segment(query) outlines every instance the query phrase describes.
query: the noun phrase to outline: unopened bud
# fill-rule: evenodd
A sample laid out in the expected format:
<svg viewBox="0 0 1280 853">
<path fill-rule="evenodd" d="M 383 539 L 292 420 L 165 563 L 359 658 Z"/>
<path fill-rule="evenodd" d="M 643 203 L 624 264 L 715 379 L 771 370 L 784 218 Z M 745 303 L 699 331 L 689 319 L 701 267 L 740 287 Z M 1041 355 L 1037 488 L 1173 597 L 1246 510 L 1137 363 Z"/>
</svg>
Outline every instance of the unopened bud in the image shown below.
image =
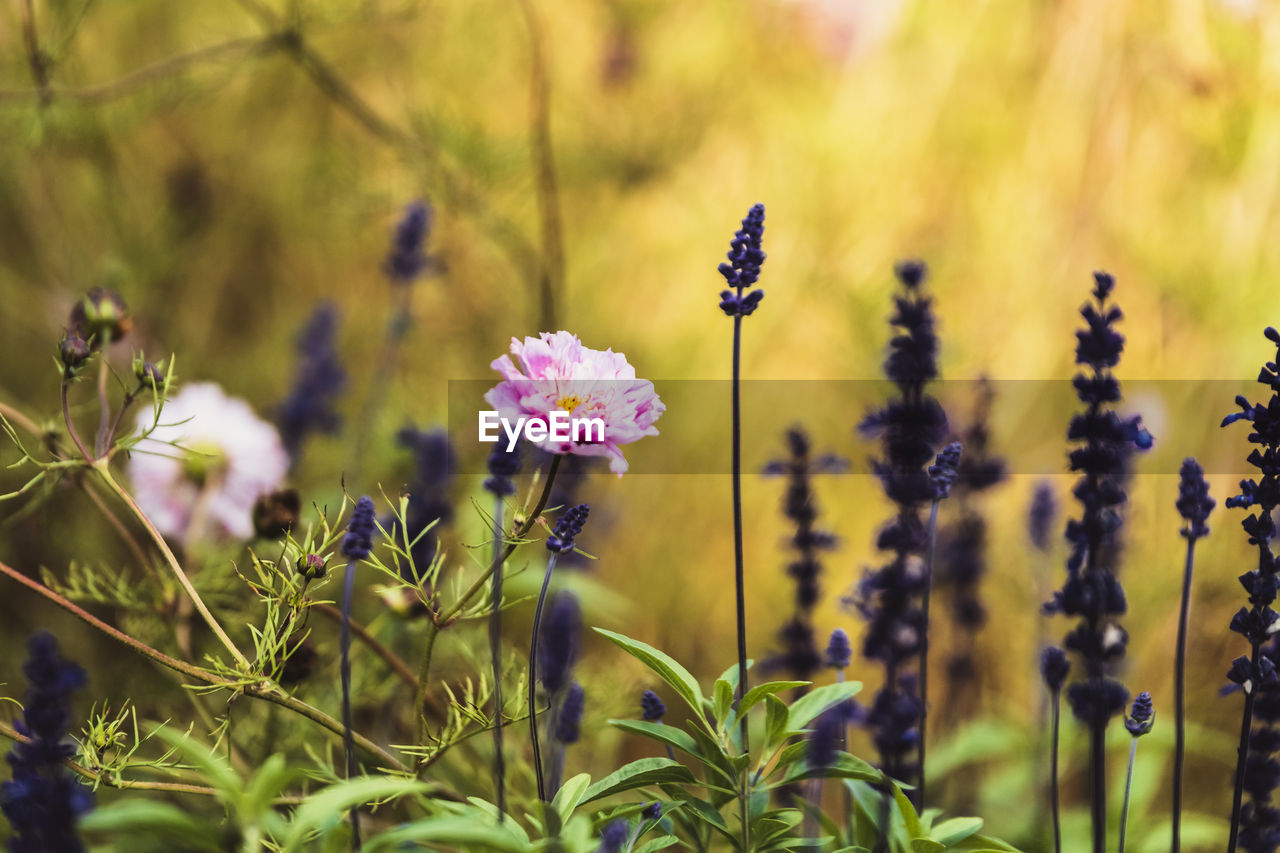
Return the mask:
<svg viewBox="0 0 1280 853">
<path fill-rule="evenodd" d="M 132 330 L 132 321 L 126 304 L 118 294 L 101 287 L 94 287 L 73 307 L 70 318 L 70 327 L 95 349 L 100 348 L 104 342 L 117 342 Z"/>
<path fill-rule="evenodd" d="M 75 375 L 76 371 L 86 362 L 90 355 L 90 348 L 87 342 L 73 330 L 69 330 L 61 340 L 59 348 L 59 356 L 64 368 L 64 375 L 69 378 Z"/>
<path fill-rule="evenodd" d="M 317 554 L 307 554 L 297 559 L 296 568 L 299 574 L 308 579 L 313 580 L 321 578 L 326 572 L 327 567 L 326 562 L 323 557 Z"/>
</svg>

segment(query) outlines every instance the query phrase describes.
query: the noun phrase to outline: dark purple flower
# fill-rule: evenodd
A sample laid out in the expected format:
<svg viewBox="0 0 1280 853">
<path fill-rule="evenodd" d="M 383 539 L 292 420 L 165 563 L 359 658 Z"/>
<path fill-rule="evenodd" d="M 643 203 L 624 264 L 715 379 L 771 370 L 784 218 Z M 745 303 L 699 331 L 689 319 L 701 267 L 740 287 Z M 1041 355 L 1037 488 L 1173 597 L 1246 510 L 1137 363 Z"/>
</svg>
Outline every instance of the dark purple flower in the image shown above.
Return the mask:
<svg viewBox="0 0 1280 853">
<path fill-rule="evenodd" d="M 1152 700 L 1149 692 L 1142 690 L 1134 700 L 1129 717 L 1125 721 L 1125 727 L 1132 736 L 1139 737 L 1151 731 L 1154 719 L 1154 712 Z"/>
<path fill-rule="evenodd" d="M 573 667 L 577 659 L 581 626 L 581 614 L 577 597 L 571 592 L 563 589 L 553 598 L 542 626 L 538 647 L 538 670 L 544 690 L 553 695 L 568 685 Z"/>
<path fill-rule="evenodd" d="M 1179 495 L 1176 504 L 1179 514 L 1188 523 L 1182 532 L 1183 536 L 1192 539 L 1197 539 L 1208 535 L 1207 519 L 1216 503 L 1209 493 L 1208 483 L 1205 479 L 1203 469 L 1195 459 L 1189 457 L 1183 461 L 1180 472 Z"/>
<path fill-rule="evenodd" d="M 1029 512 L 1028 527 L 1031 540 L 1034 546 L 1041 551 L 1048 551 L 1050 547 L 1050 533 L 1057 509 L 1053 486 L 1045 480 L 1036 484 Z"/>
<path fill-rule="evenodd" d="M 554 734 L 555 740 L 562 744 L 569 744 L 576 743 L 580 734 L 580 726 L 585 707 L 585 692 L 579 683 L 575 682 L 569 688 L 561 705 L 556 721 L 556 725 Z"/>
<path fill-rule="evenodd" d="M 361 497 L 355 504 L 341 548 L 342 554 L 350 560 L 356 561 L 366 559 L 373 547 L 373 538 L 376 528 L 374 501 L 367 495 Z"/>
<path fill-rule="evenodd" d="M 408 486 L 408 500 L 405 511 L 405 521 L 414 567 L 420 577 L 409 577 L 409 563 L 405 562 L 402 568 L 402 574 L 407 582 L 417 582 L 436 557 L 440 527 L 452 522 L 454 515 L 450 494 L 457 468 L 457 458 L 452 444 L 445 430 L 420 430 L 405 426 L 397 435 L 398 444 L 412 451 L 414 460 L 414 475 Z M 397 541 L 404 541 L 398 528 L 394 533 Z"/>
<path fill-rule="evenodd" d="M 83 669 L 60 656 L 56 639 L 44 631 L 32 635 L 28 642 L 28 657 L 22 668 L 29 684 L 23 708 L 23 719 L 14 725 L 20 733 L 31 740 L 16 744 L 6 757 L 13 770 L 13 779 L 0 784 L 0 809 L 9 821 L 12 831 L 9 848 L 14 853 L 81 853 L 85 848 L 75 829 L 76 820 L 92 807 L 92 796 L 62 764 L 76 752 L 66 736 L 70 721 L 69 696 L 77 689 L 84 686 L 87 680 Z"/>
<path fill-rule="evenodd" d="M 662 720 L 667 711 L 666 706 L 658 695 L 654 691 L 646 689 L 642 694 L 641 701 L 642 718 L 647 721 L 655 722 Z"/>
<path fill-rule="evenodd" d="M 1063 650 L 1054 645 L 1044 649 L 1041 655 L 1040 671 L 1044 682 L 1051 692 L 1056 692 L 1061 689 L 1070 671 L 1070 664 Z"/>
<path fill-rule="evenodd" d="M 546 540 L 547 549 L 555 553 L 564 553 L 573 551 L 575 547 L 575 538 L 582 530 L 589 513 L 589 506 L 585 504 L 580 504 L 566 510 L 557 520 L 551 535 Z"/>
<path fill-rule="evenodd" d="M 342 419 L 333 406 L 345 388 L 347 376 L 337 352 L 336 343 L 338 312 L 333 303 L 324 303 L 316 308 L 297 338 L 296 347 L 298 358 L 292 386 L 288 395 L 278 407 L 275 419 L 284 448 L 295 465 L 306 438 L 313 434 L 334 434 L 341 428 Z"/>
<path fill-rule="evenodd" d="M 601 834 L 601 842 L 596 853 L 620 853 L 630 833 L 630 829 L 628 821 L 624 819 L 617 819 L 606 825 Z"/>
<path fill-rule="evenodd" d="M 826 651 L 826 666 L 836 669 L 842 670 L 848 667 L 851 661 L 852 651 L 850 640 L 847 633 L 841 627 L 832 631 Z"/>
<path fill-rule="evenodd" d="M 425 254 L 424 246 L 430 231 L 432 210 L 425 202 L 417 201 L 407 206 L 402 218 L 396 227 L 391 248 L 384 264 L 384 271 L 395 284 L 406 285 L 412 283 L 418 276 L 431 267 L 433 260 Z"/>
<path fill-rule="evenodd" d="M 729 316 L 747 316 L 754 312 L 765 293 L 759 289 L 743 294 L 744 289 L 755 285 L 758 280 L 761 266 L 766 256 L 762 248 L 765 212 L 763 204 L 755 204 L 750 209 L 741 226 L 732 239 L 726 262 L 720 264 L 718 270 L 732 290 L 724 290 L 721 294 L 720 308 Z"/>
</svg>

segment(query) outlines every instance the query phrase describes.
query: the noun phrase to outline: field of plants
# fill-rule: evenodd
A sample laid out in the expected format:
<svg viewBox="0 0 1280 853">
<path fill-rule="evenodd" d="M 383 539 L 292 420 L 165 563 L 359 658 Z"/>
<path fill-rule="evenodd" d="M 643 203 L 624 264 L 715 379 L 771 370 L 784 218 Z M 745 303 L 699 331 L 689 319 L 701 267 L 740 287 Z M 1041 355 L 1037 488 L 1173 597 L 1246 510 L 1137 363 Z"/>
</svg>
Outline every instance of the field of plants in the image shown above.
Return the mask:
<svg viewBox="0 0 1280 853">
<path fill-rule="evenodd" d="M 1280 851 L 1280 560 L 1275 551 L 1280 462 L 1280 10 L 1254 0 L 976 0 L 965 4 L 893 0 L 195 0 L 13 0 L 0 8 L 0 608 L 0 842 L 16 853 L 196 851 L 832 851 L 867 853 Z"/>
</svg>

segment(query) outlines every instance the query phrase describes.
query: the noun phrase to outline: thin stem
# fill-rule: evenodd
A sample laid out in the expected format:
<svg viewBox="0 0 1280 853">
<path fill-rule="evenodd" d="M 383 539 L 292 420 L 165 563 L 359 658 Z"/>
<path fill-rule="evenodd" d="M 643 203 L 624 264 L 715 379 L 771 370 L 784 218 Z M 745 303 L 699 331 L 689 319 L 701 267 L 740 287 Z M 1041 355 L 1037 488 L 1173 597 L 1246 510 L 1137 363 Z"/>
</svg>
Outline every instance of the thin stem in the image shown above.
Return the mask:
<svg viewBox="0 0 1280 853">
<path fill-rule="evenodd" d="M 352 717 L 350 697 L 351 674 L 350 669 L 350 616 L 353 601 L 356 560 L 348 560 L 345 571 L 340 639 L 340 666 L 346 774 L 348 780 L 356 776 L 356 765 L 352 732 Z M 351 842 L 353 851 L 361 848 L 359 811 L 357 806 L 352 806 L 350 813 L 352 831 Z"/>
<path fill-rule="evenodd" d="M 1187 633 L 1191 590 L 1193 575 L 1196 537 L 1188 536 L 1178 626 L 1175 671 L 1175 748 L 1173 770 L 1172 832 L 1170 853 L 1180 853 L 1180 831 L 1183 785 L 1183 770 L 1185 754 L 1185 677 Z"/>
<path fill-rule="evenodd" d="M 933 572 L 936 550 L 937 527 L 940 501 L 934 500 L 931 505 L 928 529 L 928 540 L 925 564 L 925 589 L 923 594 L 922 613 L 923 624 L 919 662 L 920 680 L 920 715 L 918 752 L 919 756 L 917 806 L 922 813 L 926 807 L 926 764 L 928 701 L 928 661 L 930 624 L 929 619 Z"/>
<path fill-rule="evenodd" d="M 131 391 L 126 394 L 118 411 L 109 426 L 103 447 L 100 453 L 104 453 L 110 448 L 113 441 L 118 432 L 121 423 L 128 410 L 137 398 L 138 391 Z"/>
<path fill-rule="evenodd" d="M 138 562 L 140 567 L 147 571 L 154 573 L 152 564 L 138 540 L 109 506 L 105 502 L 97 490 L 88 478 L 80 480 L 80 484 L 86 494 L 129 548 Z"/>
<path fill-rule="evenodd" d="M 1106 853 L 1106 772 L 1105 733 L 1106 719 L 1104 718 L 1090 725 L 1091 818 L 1093 835 L 1093 853 Z"/>
<path fill-rule="evenodd" d="M 265 37 L 240 37 L 161 60 L 106 83 L 83 87 L 46 86 L 41 90 L 0 90 L 0 103 L 34 99 L 47 103 L 55 99 L 76 101 L 87 104 L 102 104 L 130 94 L 148 83 L 168 78 L 191 66 L 240 54 L 262 55 L 283 47 L 282 36 L 273 33 Z"/>
<path fill-rule="evenodd" d="M 1052 692 L 1051 733 L 1051 805 L 1054 842 L 1054 853 L 1062 853 L 1060 818 L 1059 772 L 1060 695 L 1060 689 Z"/>
<path fill-rule="evenodd" d="M 431 619 L 428 625 L 423 655 L 417 680 L 417 687 L 415 698 L 414 712 L 417 716 L 417 742 L 419 746 L 426 746 L 429 733 L 428 721 L 424 711 L 428 693 L 429 675 L 436 641 L 440 631 L 440 624 Z"/>
<path fill-rule="evenodd" d="M 227 635 L 220 624 L 209 610 L 196 590 L 162 535 L 129 493 L 112 477 L 107 460 L 100 460 L 94 463 L 94 468 L 100 475 L 108 487 L 112 491 L 128 506 L 147 530 L 167 563 L 183 587 L 194 606 L 204 619 L 208 626 L 246 672 L 252 670 L 249 662 Z M 65 407 L 65 383 L 64 385 L 64 409 Z"/>
<path fill-rule="evenodd" d="M 544 262 L 539 272 L 539 328 L 555 328 L 556 297 L 562 286 L 564 267 L 561 215 L 549 116 L 550 87 L 541 28 L 534 3 L 529 0 L 521 0 L 520 4 L 529 34 L 530 44 L 530 141 L 536 173 L 535 185 L 541 221 L 541 233 Z"/>
<path fill-rule="evenodd" d="M 426 743 L 427 731 L 425 718 L 421 718 L 422 709 L 425 704 L 429 680 L 429 675 L 436 638 L 441 628 L 448 625 L 454 616 L 469 603 L 485 584 L 513 553 L 522 538 L 533 528 L 547 504 L 562 458 L 558 453 L 552 457 L 542 492 L 536 505 L 490 568 L 483 573 L 459 598 L 453 605 L 429 623 L 428 634 L 418 678 L 418 691 L 415 707 L 420 717 L 418 744 L 423 747 Z"/>
<path fill-rule="evenodd" d="M 169 656 L 147 645 L 98 618 L 63 596 L 43 584 L 31 579 L 7 564 L 0 562 L 0 572 L 47 599 L 88 624 L 157 663 L 202 682 L 212 684 L 233 683 L 212 675 L 203 669 Z"/>
<path fill-rule="evenodd" d="M 49 65 L 48 58 L 39 45 L 33 5 L 33 0 L 22 0 L 19 6 L 24 45 L 26 49 L 29 68 L 40 97 L 41 105 L 47 104 L 49 99 L 48 91 L 49 85 Z"/>
<path fill-rule="evenodd" d="M 99 369 L 97 383 L 97 393 L 100 411 L 99 418 L 99 425 L 95 438 L 95 457 L 101 457 L 106 449 L 105 443 L 107 431 L 111 422 L 111 413 L 108 386 L 109 366 L 106 359 L 105 348 L 99 361 Z"/>
<path fill-rule="evenodd" d="M 493 729 L 494 771 L 498 824 L 503 823 L 506 808 L 505 787 L 505 758 L 503 748 L 503 704 L 501 657 L 503 567 L 499 562 L 502 546 L 503 519 L 505 503 L 501 494 L 496 494 L 493 522 L 494 542 L 494 565 L 489 626 L 489 640 L 493 679 L 494 724 Z"/>
<path fill-rule="evenodd" d="M 418 685 L 418 681 L 409 665 L 389 648 L 378 640 L 365 626 L 353 618 L 349 618 L 348 622 L 352 635 L 377 655 L 407 686 L 416 692 Z M 324 615 L 336 623 L 341 624 L 343 616 L 340 609 L 324 602 L 311 602 L 307 609 L 314 610 Z M 428 704 L 432 704 L 434 710 L 444 712 L 433 697 L 428 697 Z"/>
<path fill-rule="evenodd" d="M 732 358 L 731 408 L 732 412 L 731 438 L 732 494 L 734 533 L 736 630 L 738 662 L 738 682 L 735 699 L 740 702 L 747 689 L 747 655 L 745 625 L 745 584 L 741 487 L 740 360 L 742 314 L 734 315 L 734 328 Z M 744 714 L 740 723 L 741 743 L 744 754 L 750 751 L 747 720 Z M 744 823 L 744 845 L 746 838 L 746 828 Z M 739 299 L 743 288 L 739 287 Z"/>
<path fill-rule="evenodd" d="M 1255 693 L 1255 685 L 1249 684 L 1245 691 L 1245 699 L 1238 748 L 1238 755 L 1234 783 L 1230 829 L 1227 853 L 1235 853 L 1238 839 L 1241 812 L 1244 776 L 1249 749 L 1249 737 L 1251 732 Z M 1260 645 L 1254 644 L 1251 650 L 1251 672 L 1256 672 L 1260 649 Z"/>
<path fill-rule="evenodd" d="M 46 598 L 86 623 L 153 661 L 210 686 L 243 691 L 244 695 L 271 702 L 290 709 L 340 736 L 345 734 L 341 723 L 323 712 L 291 696 L 278 692 L 274 686 L 264 683 L 247 684 L 219 676 L 180 660 L 168 656 L 109 625 L 51 589 L 27 577 L 0 561 L 0 572 Z M 352 734 L 357 745 L 399 772 L 408 772 L 409 768 L 389 753 L 358 732 Z M 442 795 L 452 800 L 456 795 L 445 790 Z"/>
<path fill-rule="evenodd" d="M 48 438 L 48 433 L 38 423 L 21 411 L 7 404 L 0 402 L 0 417 L 19 426 L 33 437 L 43 441 Z"/>
<path fill-rule="evenodd" d="M 64 380 L 61 385 L 61 405 L 64 421 L 69 435 L 86 462 L 92 463 L 95 458 L 88 450 L 75 427 L 71 416 L 68 395 L 70 381 Z"/>
<path fill-rule="evenodd" d="M 537 652 L 542 616 L 549 586 L 558 556 L 558 552 L 552 551 L 549 556 L 547 566 L 537 602 L 533 621 L 528 666 L 528 713 L 536 782 L 539 800 L 544 803 L 549 802 L 547 794 L 541 758 L 536 712 Z"/>
<path fill-rule="evenodd" d="M 1132 742 L 1129 756 L 1124 795 L 1119 830 L 1118 853 L 1124 853 L 1127 821 L 1130 801 L 1131 786 L 1138 742 L 1138 737 L 1131 737 Z"/>
</svg>

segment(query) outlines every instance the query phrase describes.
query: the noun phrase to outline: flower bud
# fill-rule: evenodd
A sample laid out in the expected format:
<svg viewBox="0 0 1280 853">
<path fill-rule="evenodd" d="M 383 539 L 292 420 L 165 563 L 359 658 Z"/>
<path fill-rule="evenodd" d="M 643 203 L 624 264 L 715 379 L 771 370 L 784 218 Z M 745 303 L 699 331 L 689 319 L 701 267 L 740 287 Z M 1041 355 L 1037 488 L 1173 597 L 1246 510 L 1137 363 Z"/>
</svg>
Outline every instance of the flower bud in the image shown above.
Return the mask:
<svg viewBox="0 0 1280 853">
<path fill-rule="evenodd" d="M 64 374 L 67 378 L 71 378 L 90 356 L 90 346 L 73 330 L 69 330 L 62 338 L 59 348 L 59 356 L 64 368 Z"/>
<path fill-rule="evenodd" d="M 323 557 L 317 554 L 312 553 L 308 553 L 299 558 L 296 563 L 296 571 L 305 578 L 311 580 L 315 580 L 323 577 L 327 569 L 327 564 Z"/>
<path fill-rule="evenodd" d="M 139 383 L 139 390 L 154 390 L 156 394 L 163 393 L 166 389 L 168 371 L 164 365 L 144 360 L 143 358 L 135 356 L 133 363 L 134 374 Z"/>
<path fill-rule="evenodd" d="M 126 304 L 118 294 L 101 287 L 94 287 L 73 307 L 70 317 L 70 326 L 96 350 L 105 342 L 118 342 L 131 331 L 133 322 Z"/>
</svg>

